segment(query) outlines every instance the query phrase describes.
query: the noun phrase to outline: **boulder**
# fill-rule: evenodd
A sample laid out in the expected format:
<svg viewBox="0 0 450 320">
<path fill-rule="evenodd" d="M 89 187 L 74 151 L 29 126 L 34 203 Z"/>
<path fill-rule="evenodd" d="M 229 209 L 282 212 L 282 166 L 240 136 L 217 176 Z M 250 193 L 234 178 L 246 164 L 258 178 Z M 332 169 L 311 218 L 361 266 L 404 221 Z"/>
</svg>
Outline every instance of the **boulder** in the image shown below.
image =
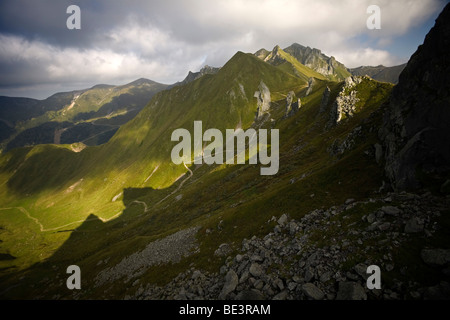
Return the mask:
<svg viewBox="0 0 450 320">
<path fill-rule="evenodd" d="M 359 283 L 355 282 L 347 282 L 341 281 L 343 282 L 339 282 L 339 287 L 337 295 L 336 300 L 366 300 L 367 296 L 364 290 L 364 289 Z"/>
<path fill-rule="evenodd" d="M 255 277 L 260 277 L 263 273 L 263 271 L 261 267 L 258 263 L 252 263 L 249 270 L 250 274 Z"/>
<path fill-rule="evenodd" d="M 400 209 L 394 206 L 384 206 L 380 209 L 386 214 L 389 215 L 396 216 L 402 212 Z"/>
<path fill-rule="evenodd" d="M 214 253 L 215 256 L 226 256 L 231 253 L 232 250 L 230 245 L 226 243 L 224 243 L 219 246 L 219 247 Z"/>
<path fill-rule="evenodd" d="M 250 289 L 252 290 L 244 290 L 238 293 L 235 299 L 238 300 L 264 300 L 265 298 L 263 294 L 258 290 L 254 289 Z"/>
<path fill-rule="evenodd" d="M 422 222 L 416 217 L 414 217 L 407 221 L 404 230 L 405 233 L 415 233 L 422 232 L 424 228 L 424 226 Z"/>
<path fill-rule="evenodd" d="M 422 250 L 421 251 L 421 257 L 424 262 L 429 265 L 436 266 L 443 266 L 450 262 L 450 249 L 424 249 Z"/>
<path fill-rule="evenodd" d="M 225 277 L 225 283 L 221 292 L 219 296 L 219 300 L 225 300 L 229 293 L 230 293 L 235 290 L 235 289 L 239 282 L 237 274 L 232 270 L 230 270 Z"/>
<path fill-rule="evenodd" d="M 278 220 L 278 222 L 277 220 L 278 225 L 283 226 L 285 225 L 288 219 L 287 215 L 285 214 L 283 214 Z"/>
<path fill-rule="evenodd" d="M 305 295 L 310 298 L 314 300 L 321 300 L 323 299 L 325 295 L 324 294 L 318 287 L 311 283 L 307 283 L 302 286 L 302 290 Z"/>
</svg>

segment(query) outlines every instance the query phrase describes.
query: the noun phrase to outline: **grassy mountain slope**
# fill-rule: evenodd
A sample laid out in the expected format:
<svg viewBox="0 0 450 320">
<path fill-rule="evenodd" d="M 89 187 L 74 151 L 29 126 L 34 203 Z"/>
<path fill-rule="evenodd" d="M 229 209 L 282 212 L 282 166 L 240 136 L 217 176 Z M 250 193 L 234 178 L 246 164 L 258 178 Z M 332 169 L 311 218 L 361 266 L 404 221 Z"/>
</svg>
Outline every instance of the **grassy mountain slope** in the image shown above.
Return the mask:
<svg viewBox="0 0 450 320">
<path fill-rule="evenodd" d="M 158 93 L 151 102 L 135 119 L 119 129 L 118 133 L 106 145 L 84 149 L 78 153 L 74 152 L 67 146 L 42 145 L 31 148 L 14 150 L 2 156 L 2 174 L 1 207 L 24 207 L 48 229 L 85 219 L 92 213 L 106 219 L 124 209 L 121 196 L 114 202 L 112 198 L 124 193 L 124 189 L 134 187 L 151 187 L 155 189 L 168 188 L 186 169 L 182 166 L 175 166 L 170 160 L 170 150 L 174 144 L 170 140 L 171 133 L 175 128 L 184 127 L 192 131 L 193 120 L 202 120 L 205 128 L 212 126 L 222 129 L 236 127 L 240 122 L 244 128 L 253 122 L 256 109 L 256 99 L 252 98 L 262 79 L 272 91 L 272 97 L 280 99 L 286 91 L 304 87 L 304 82 L 250 56 L 239 52 L 222 68 L 216 76 L 206 76 L 185 86 L 178 87 Z M 149 176 L 157 166 L 160 166 L 151 179 L 146 182 Z"/>
<path fill-rule="evenodd" d="M 14 133 L 2 143 L 7 150 L 17 147 L 47 143 L 66 143 L 83 142 L 89 145 L 94 145 L 104 143 L 117 131 L 118 127 L 133 118 L 147 103 L 155 93 L 164 90 L 168 86 L 145 79 L 139 79 L 128 84 L 120 86 L 98 85 L 86 90 L 57 94 L 43 101 L 27 99 L 22 109 L 26 107 L 33 110 L 28 118 L 15 119 L 14 113 L 6 113 L 5 116 L 11 119 L 14 124 Z M 20 98 L 5 98 L 5 110 L 23 100 Z M 45 107 L 37 108 L 42 102 Z M 39 113 L 36 109 L 41 110 Z M 60 97 L 57 101 L 56 97 Z"/>
<path fill-rule="evenodd" d="M 311 209 L 340 203 L 349 197 L 360 198 L 369 196 L 381 183 L 381 169 L 375 162 L 372 145 L 377 140 L 375 128 L 380 120 L 379 108 L 390 92 L 391 85 L 365 80 L 356 87 L 360 100 L 357 114 L 329 130 L 325 130 L 330 111 L 319 113 L 324 87 L 329 86 L 332 94 L 328 104 L 328 111 L 343 84 L 318 79 L 312 93 L 305 97 L 306 85 L 304 80 L 247 54 L 238 53 L 215 75 L 206 75 L 191 83 L 156 94 L 148 105 L 133 120 L 122 126 L 109 142 L 101 146 L 87 148 L 77 154 L 67 146 L 48 145 L 16 149 L 0 157 L 0 176 L 4 182 L 0 187 L 0 217 L 2 249 L 15 259 L 1 261 L 5 276 L 0 279 L 3 288 L 10 288 L 26 271 L 26 279 L 18 287 L 8 290 L 8 296 L 30 296 L 36 293 L 48 298 L 54 294 L 70 296 L 62 282 L 45 277 L 51 271 L 64 279 L 66 264 L 78 263 L 90 288 L 83 293 L 84 297 L 113 297 L 125 290 L 120 282 L 107 285 L 109 293 L 105 292 L 106 287 L 94 285 L 96 275 L 104 268 L 98 261 L 107 259 L 109 267 L 154 240 L 178 230 L 193 226 L 201 226 L 198 236 L 200 251 L 176 264 L 154 267 L 140 279 L 144 282 L 165 283 L 192 263 L 197 268 L 215 270 L 224 260 L 212 257 L 214 252 L 222 242 L 230 243 L 234 249 L 243 238 L 261 234 L 271 227 L 264 222 L 285 212 L 298 219 Z M 192 133 L 193 120 L 202 120 L 204 129 L 212 127 L 221 129 L 254 126 L 256 106 L 254 94 L 262 80 L 271 91 L 270 121 L 258 123 L 262 128 L 280 128 L 280 171 L 275 176 L 260 176 L 259 165 L 191 165 L 192 176 L 183 165 L 176 166 L 170 160 L 170 152 L 175 143 L 170 141 L 172 130 L 185 127 Z M 362 134 L 351 148 L 338 156 L 330 154 L 329 147 L 345 140 L 357 126 L 363 126 Z M 285 97 L 291 89 L 302 101 L 302 107 L 293 117 L 285 118 Z M 41 283 L 48 292 L 29 290 L 25 283 Z M 220 221 L 224 229 L 207 237 L 206 229 L 215 229 Z"/>
</svg>

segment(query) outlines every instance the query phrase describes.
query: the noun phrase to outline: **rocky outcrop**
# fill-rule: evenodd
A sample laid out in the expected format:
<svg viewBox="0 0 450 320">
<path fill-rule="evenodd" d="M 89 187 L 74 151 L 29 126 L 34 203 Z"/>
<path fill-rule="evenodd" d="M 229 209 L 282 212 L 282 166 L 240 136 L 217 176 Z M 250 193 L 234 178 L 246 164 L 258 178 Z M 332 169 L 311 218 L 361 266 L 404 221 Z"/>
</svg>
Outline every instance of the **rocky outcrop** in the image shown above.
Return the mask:
<svg viewBox="0 0 450 320">
<path fill-rule="evenodd" d="M 308 79 L 308 86 L 307 90 L 305 94 L 305 96 L 308 96 L 312 91 L 316 81 L 315 80 L 315 79 L 311 77 L 311 78 Z"/>
<path fill-rule="evenodd" d="M 321 113 L 325 112 L 327 107 L 331 91 L 329 87 L 327 86 L 324 91 L 322 97 L 319 112 Z"/>
<path fill-rule="evenodd" d="M 218 273 L 209 273 L 192 268 L 180 274 L 168 284 L 163 287 L 158 287 L 150 284 L 136 288 L 136 294 L 127 298 L 140 299 L 231 299 L 258 300 L 263 299 L 286 300 L 355 300 L 372 299 L 381 300 L 448 298 L 448 282 L 442 281 L 425 285 L 417 282 L 410 272 L 416 272 L 414 267 L 410 264 L 396 260 L 392 253 L 406 249 L 414 237 L 432 237 L 439 230 L 436 221 L 444 210 L 450 206 L 450 199 L 440 198 L 427 193 L 421 195 L 404 193 L 391 193 L 379 198 L 358 202 L 353 199 L 348 199 L 341 205 L 325 209 L 312 210 L 299 220 L 290 219 L 287 214 L 282 214 L 279 218 L 273 217 L 266 223 L 274 226 L 272 230 L 265 235 L 243 240 L 237 252 L 229 255 Z M 450 261 L 450 254 L 448 249 L 423 248 L 416 258 L 439 270 L 447 271 Z M 381 289 L 372 290 L 367 288 L 366 282 L 368 277 L 367 268 L 373 264 L 379 266 L 385 276 L 392 278 L 389 284 L 382 283 Z M 405 232 L 405 227 L 412 218 L 422 222 L 422 228 L 418 234 Z M 367 212 L 362 216 L 355 217 L 361 210 Z M 360 261 L 354 263 L 356 257 L 360 257 Z M 209 233 L 208 237 L 213 237 L 215 233 Z"/>
<path fill-rule="evenodd" d="M 354 112 L 356 109 L 356 103 L 360 100 L 357 97 L 357 91 L 353 88 L 358 84 L 362 82 L 362 78 L 353 76 L 345 79 L 344 85 L 338 95 L 331 108 L 330 115 L 330 119 L 328 125 L 330 127 L 338 124 L 344 117 L 348 118 L 352 117 Z"/>
<path fill-rule="evenodd" d="M 254 93 L 254 97 L 257 98 L 257 103 L 256 120 L 257 120 L 263 116 L 263 115 L 269 111 L 271 100 L 270 90 L 269 89 L 263 81 L 261 81 L 258 88 L 259 90 Z"/>
<path fill-rule="evenodd" d="M 416 174 L 419 170 L 424 175 L 433 176 L 442 176 L 450 171 L 450 71 L 450 5 L 447 5 L 436 21 L 435 25 L 427 35 L 424 42 L 413 55 L 401 75 L 398 84 L 394 89 L 384 117 L 384 124 L 380 132 L 380 137 L 384 144 L 385 158 L 385 171 L 394 189 L 399 190 L 416 189 L 422 186 Z"/>
<path fill-rule="evenodd" d="M 272 65 L 276 66 L 281 64 L 285 62 L 286 60 L 281 56 L 280 51 L 281 49 L 278 45 L 273 48 L 272 52 L 271 52 L 265 57 L 263 61 L 270 63 Z"/>
<path fill-rule="evenodd" d="M 287 96 L 286 99 L 286 109 L 285 116 L 287 117 L 292 115 L 296 113 L 301 107 L 301 101 L 299 97 L 298 99 L 293 91 L 290 91 Z"/>
</svg>

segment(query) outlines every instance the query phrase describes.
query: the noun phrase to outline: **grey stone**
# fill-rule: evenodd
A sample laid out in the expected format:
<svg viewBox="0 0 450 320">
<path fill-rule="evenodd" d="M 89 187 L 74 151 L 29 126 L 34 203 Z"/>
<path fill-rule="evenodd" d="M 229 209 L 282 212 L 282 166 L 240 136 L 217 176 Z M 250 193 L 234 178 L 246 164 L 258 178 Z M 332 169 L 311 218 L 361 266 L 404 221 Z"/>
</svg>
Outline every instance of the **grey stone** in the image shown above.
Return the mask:
<svg viewBox="0 0 450 320">
<path fill-rule="evenodd" d="M 350 198 L 345 201 L 345 205 L 348 205 L 354 202 L 356 200 L 352 198 Z"/>
<path fill-rule="evenodd" d="M 252 290 L 246 290 L 239 292 L 237 296 L 234 298 L 237 300 L 264 300 L 265 298 L 263 294 L 258 290 L 254 289 L 250 289 Z"/>
<path fill-rule="evenodd" d="M 287 296 L 288 296 L 288 292 L 285 290 L 282 291 L 273 297 L 273 300 L 286 300 Z"/>
<path fill-rule="evenodd" d="M 306 282 L 309 282 L 313 280 L 314 278 L 314 270 L 311 268 L 307 268 L 305 272 L 304 278 Z"/>
<path fill-rule="evenodd" d="M 308 86 L 307 90 L 305 94 L 305 96 L 308 96 L 312 91 L 315 83 L 315 79 L 311 77 L 311 78 L 308 79 Z"/>
<path fill-rule="evenodd" d="M 236 287 L 239 281 L 238 282 L 238 277 L 236 273 L 232 270 L 230 270 L 225 277 L 225 283 L 219 296 L 219 300 L 224 300 L 227 296 L 230 293 L 235 290 Z"/>
<path fill-rule="evenodd" d="M 378 226 L 378 229 L 381 231 L 386 231 L 390 229 L 391 224 L 388 222 L 386 222 Z"/>
<path fill-rule="evenodd" d="M 231 253 L 232 250 L 230 245 L 226 243 L 224 243 L 219 246 L 219 247 L 214 253 L 215 256 L 225 256 Z"/>
<path fill-rule="evenodd" d="M 258 281 L 257 279 L 253 285 L 255 289 L 260 290 L 264 287 L 264 282 L 260 279 L 258 279 Z"/>
<path fill-rule="evenodd" d="M 289 231 L 291 235 L 293 235 L 297 232 L 298 226 L 295 222 L 291 221 L 289 224 Z"/>
<path fill-rule="evenodd" d="M 284 290 L 285 287 L 283 281 L 279 278 L 278 278 L 273 281 L 273 285 L 279 289 L 280 290 Z"/>
<path fill-rule="evenodd" d="M 355 282 L 339 282 L 339 287 L 337 295 L 336 300 L 366 300 L 367 296 L 363 288 L 359 283 Z"/>
<path fill-rule="evenodd" d="M 307 296 L 315 300 L 321 300 L 324 298 L 324 294 L 318 287 L 311 283 L 307 283 L 302 286 L 302 290 L 305 294 Z"/>
<path fill-rule="evenodd" d="M 358 263 L 354 268 L 357 274 L 366 280 L 368 277 L 367 270 L 368 266 L 362 263 Z"/>
<path fill-rule="evenodd" d="M 444 282 L 439 283 L 438 285 L 426 288 L 425 292 L 424 293 L 424 300 L 449 300 L 450 298 L 450 284 L 447 282 L 442 281 Z"/>
<path fill-rule="evenodd" d="M 450 249 L 423 249 L 421 252 L 421 257 L 424 262 L 429 265 L 442 266 L 443 266 L 450 262 Z"/>
<path fill-rule="evenodd" d="M 282 226 L 285 225 L 288 219 L 287 215 L 285 214 L 283 214 L 278 220 L 278 222 L 277 220 L 278 225 Z"/>
<path fill-rule="evenodd" d="M 292 91 L 290 91 L 287 96 L 286 99 L 286 109 L 285 116 L 290 116 L 297 112 L 301 107 L 301 101 L 300 99 L 296 97 L 295 93 Z"/>
<path fill-rule="evenodd" d="M 332 273 L 330 272 L 327 272 L 323 273 L 320 277 L 320 282 L 324 283 L 325 282 L 329 281 L 331 279 Z"/>
<path fill-rule="evenodd" d="M 195 280 L 199 278 L 203 277 L 203 275 L 199 270 L 195 270 L 192 275 L 192 280 Z"/>
<path fill-rule="evenodd" d="M 367 218 L 367 221 L 372 224 L 375 220 L 376 218 L 375 214 L 374 213 L 370 213 Z"/>
<path fill-rule="evenodd" d="M 422 222 L 416 217 L 414 217 L 407 221 L 404 230 L 405 233 L 415 233 L 422 232 L 424 228 L 424 226 Z"/>
<path fill-rule="evenodd" d="M 295 290 L 297 287 L 297 283 L 292 281 L 293 282 L 289 282 L 287 286 L 290 291 L 295 291 Z"/>
<path fill-rule="evenodd" d="M 252 263 L 249 270 L 250 274 L 254 276 L 255 277 L 260 277 L 263 273 L 263 271 L 261 267 L 258 263 Z"/>
<path fill-rule="evenodd" d="M 244 271 L 242 274 L 240 280 L 239 278 L 239 283 L 243 283 L 247 281 L 249 278 L 249 273 L 248 271 Z"/>
<path fill-rule="evenodd" d="M 271 95 L 269 89 L 265 83 L 261 80 L 261 81 L 258 88 L 259 90 L 254 93 L 254 97 L 258 98 L 257 99 L 257 105 L 256 120 L 257 120 L 263 116 L 263 115 L 269 111 L 271 100 Z"/>
<path fill-rule="evenodd" d="M 389 215 L 396 216 L 402 212 L 400 209 L 394 206 L 384 206 L 380 209 L 386 214 Z"/>
</svg>

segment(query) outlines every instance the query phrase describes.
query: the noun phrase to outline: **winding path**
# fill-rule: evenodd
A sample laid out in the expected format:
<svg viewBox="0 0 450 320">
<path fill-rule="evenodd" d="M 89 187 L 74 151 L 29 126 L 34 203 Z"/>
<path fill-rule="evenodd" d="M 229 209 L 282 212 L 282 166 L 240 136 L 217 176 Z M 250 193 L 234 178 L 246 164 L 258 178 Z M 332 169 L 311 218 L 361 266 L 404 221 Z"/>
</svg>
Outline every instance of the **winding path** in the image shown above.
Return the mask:
<svg viewBox="0 0 450 320">
<path fill-rule="evenodd" d="M 189 180 L 193 175 L 193 174 L 192 170 L 187 167 L 186 165 L 187 164 L 183 162 L 183 164 L 187 170 L 188 170 L 190 174 L 187 178 L 183 180 L 177 188 L 177 189 L 173 191 L 168 195 L 154 205 L 157 205 L 164 201 L 165 200 L 169 197 L 178 192 L 187 180 Z"/>
<path fill-rule="evenodd" d="M 107 222 L 115 218 L 120 215 L 123 211 L 119 211 L 118 213 L 111 217 L 107 219 L 99 217 L 81 220 L 75 221 L 58 227 L 45 229 L 42 223 L 36 218 L 31 216 L 30 214 L 25 208 L 21 207 L 10 207 L 8 208 L 0 208 L 0 210 L 11 210 L 16 209 L 20 211 L 25 214 L 28 218 L 36 223 L 39 227 L 41 232 L 55 231 L 62 228 L 75 224 L 82 223 L 88 221 L 100 220 L 103 222 Z"/>
<path fill-rule="evenodd" d="M 75 221 L 67 224 L 52 228 L 45 228 L 40 221 L 36 218 L 30 215 L 30 214 L 25 208 L 21 207 L 9 207 L 5 208 L 0 208 L 0 211 L 7 210 L 13 210 L 15 209 L 21 211 L 25 216 L 31 220 L 39 226 L 41 232 L 55 231 L 71 225 L 85 222 L 89 221 L 100 220 L 103 222 L 107 222 L 115 218 L 120 215 L 123 211 L 120 211 L 113 216 L 107 219 L 99 217 L 81 220 Z M 187 167 L 185 163 L 183 163 L 186 169 L 189 171 L 190 175 L 180 183 L 176 190 L 172 191 L 172 192 L 157 203 L 155 204 L 157 205 L 159 204 L 175 193 L 179 191 L 186 181 L 190 179 L 193 175 L 192 170 Z M 136 203 L 137 204 L 142 204 L 144 207 L 144 213 L 149 211 L 148 207 L 146 203 L 142 201 L 134 200 L 130 204 Z M 155 168 L 152 174 L 157 170 L 159 166 Z"/>
</svg>

